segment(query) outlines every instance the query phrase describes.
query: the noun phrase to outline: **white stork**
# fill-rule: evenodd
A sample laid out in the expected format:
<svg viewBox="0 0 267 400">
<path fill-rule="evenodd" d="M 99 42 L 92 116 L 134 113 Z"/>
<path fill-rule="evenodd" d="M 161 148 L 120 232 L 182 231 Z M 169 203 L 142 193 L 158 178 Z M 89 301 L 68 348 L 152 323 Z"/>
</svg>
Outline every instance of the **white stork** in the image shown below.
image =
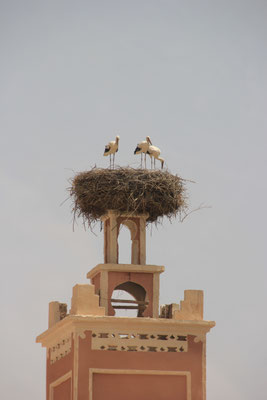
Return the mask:
<svg viewBox="0 0 267 400">
<path fill-rule="evenodd" d="M 110 141 L 105 147 L 104 154 L 102 155 L 106 156 L 110 155 L 110 169 L 112 164 L 111 160 L 111 156 L 113 153 L 113 167 L 114 169 L 115 153 L 118 152 L 118 146 L 120 137 L 118 136 L 117 135 L 115 141 Z"/>
<path fill-rule="evenodd" d="M 147 151 L 147 155 L 148 153 L 151 159 L 151 170 L 152 168 L 153 162 L 152 157 L 154 157 L 154 169 L 155 167 L 155 161 L 156 159 L 160 161 L 161 163 L 161 168 L 163 168 L 164 163 L 164 159 L 160 157 L 161 150 L 158 147 L 150 145 Z"/>
<path fill-rule="evenodd" d="M 143 156 L 143 152 L 145 155 L 145 169 L 146 167 L 146 155 L 148 151 L 149 146 L 153 144 L 152 143 L 151 140 L 149 136 L 147 136 L 145 141 L 140 142 L 137 146 L 134 152 L 134 154 L 141 154 L 141 167 L 142 169 Z"/>
</svg>

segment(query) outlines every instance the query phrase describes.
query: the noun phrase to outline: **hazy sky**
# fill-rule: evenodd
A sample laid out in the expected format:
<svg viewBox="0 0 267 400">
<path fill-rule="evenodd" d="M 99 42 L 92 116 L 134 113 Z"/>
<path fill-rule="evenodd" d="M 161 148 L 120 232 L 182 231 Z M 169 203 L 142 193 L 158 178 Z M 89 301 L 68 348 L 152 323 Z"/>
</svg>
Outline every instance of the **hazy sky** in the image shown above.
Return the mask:
<svg viewBox="0 0 267 400">
<path fill-rule="evenodd" d="M 197 183 L 188 185 L 191 207 L 204 203 L 213 207 L 192 214 L 181 224 L 175 221 L 148 231 L 148 263 L 166 266 L 166 270 L 161 279 L 161 303 L 179 302 L 183 297 L 183 289 L 203 289 L 205 293 L 205 318 L 216 321 L 217 325 L 208 336 L 207 363 L 207 400 L 266 400 L 267 385 L 266 304 L 266 213 L 267 191 L 266 182 L 267 78 L 267 1 L 225 0 L 194 1 L 124 0 L 88 1 L 52 0 L 0 0 L 0 41 L 1 223 L 1 335 L 2 350 L 0 366 L 1 397 L 6 400 L 45 399 L 45 350 L 35 343 L 35 337 L 47 328 L 48 302 L 54 300 L 70 303 L 72 288 L 76 283 L 86 283 L 86 273 L 103 259 L 102 250 L 103 242 L 99 227 L 94 228 L 97 236 L 84 230 L 81 223 L 72 231 L 71 202 L 60 205 L 68 196 L 69 179 L 77 172 L 95 166 L 108 167 L 108 159 L 103 157 L 104 145 L 118 134 L 121 138 L 116 164 L 138 167 L 141 159 L 133 154 L 136 144 L 148 135 L 161 150 L 169 170 Z M 123 248 L 121 260 L 128 260 L 129 234 L 123 233 L 120 243 Z"/>
</svg>

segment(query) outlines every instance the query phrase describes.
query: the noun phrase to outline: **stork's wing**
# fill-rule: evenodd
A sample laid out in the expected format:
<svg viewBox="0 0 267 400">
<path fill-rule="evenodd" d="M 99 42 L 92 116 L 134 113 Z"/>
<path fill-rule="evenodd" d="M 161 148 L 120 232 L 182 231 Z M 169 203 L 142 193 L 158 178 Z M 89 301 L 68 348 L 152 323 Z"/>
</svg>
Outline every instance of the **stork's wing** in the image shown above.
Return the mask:
<svg viewBox="0 0 267 400">
<path fill-rule="evenodd" d="M 139 146 L 138 144 L 134 152 L 134 154 L 135 154 L 140 151 L 142 150 Z"/>
</svg>

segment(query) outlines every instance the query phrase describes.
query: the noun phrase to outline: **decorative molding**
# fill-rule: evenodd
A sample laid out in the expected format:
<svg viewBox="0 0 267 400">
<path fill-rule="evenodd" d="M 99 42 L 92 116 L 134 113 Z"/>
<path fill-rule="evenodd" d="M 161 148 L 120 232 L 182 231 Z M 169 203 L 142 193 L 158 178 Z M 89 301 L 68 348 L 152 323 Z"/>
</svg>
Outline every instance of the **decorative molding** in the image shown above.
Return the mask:
<svg viewBox="0 0 267 400">
<path fill-rule="evenodd" d="M 170 334 L 164 334 L 153 331 L 149 331 L 146 333 L 130 332 L 124 329 L 120 331 L 99 331 L 94 330 L 92 333 L 92 350 L 121 351 L 155 352 L 188 352 L 188 346 L 187 337 L 183 335 L 180 335 L 174 332 Z"/>
<path fill-rule="evenodd" d="M 59 378 L 53 382 L 49 385 L 49 400 L 54 400 L 54 388 L 58 386 L 62 383 L 69 379 L 71 379 L 71 393 L 72 391 L 72 371 L 69 371 L 69 372 Z"/>
<path fill-rule="evenodd" d="M 134 375 L 144 375 L 167 376 L 186 376 L 186 400 L 192 400 L 191 389 L 191 373 L 188 371 L 173 371 L 151 370 L 140 370 L 128 369 L 130 370 L 124 369 L 123 370 L 117 369 L 103 369 L 89 368 L 89 400 L 93 400 L 93 374 L 101 374 Z M 179 400 L 179 392 L 177 395 L 177 400 Z"/>
<path fill-rule="evenodd" d="M 71 352 L 72 343 L 72 339 L 70 334 L 69 336 L 64 338 L 57 343 L 50 347 L 50 364 L 53 364 L 60 359 L 61 359 Z"/>
<path fill-rule="evenodd" d="M 85 339 L 86 337 L 85 330 L 83 330 L 77 333 L 78 335 L 78 337 L 82 338 L 80 339 Z"/>
<path fill-rule="evenodd" d="M 200 341 L 204 343 L 206 340 L 206 334 L 202 334 L 204 333 L 197 335 L 196 336 L 194 339 L 195 344 L 196 343 L 200 342 Z"/>
<path fill-rule="evenodd" d="M 179 320 L 160 318 L 144 318 L 101 316 L 85 316 L 69 315 L 55 325 L 44 332 L 36 338 L 36 343 L 41 343 L 43 347 L 51 348 L 56 343 L 61 341 L 62 337 L 71 336 L 72 333 L 77 333 L 81 334 L 86 331 L 94 331 L 94 330 L 103 332 L 118 331 L 124 331 L 124 327 L 127 327 L 126 331 L 129 332 L 129 331 L 142 333 L 153 332 L 160 332 L 164 334 L 172 334 L 172 332 L 177 332 L 181 335 L 188 336 L 186 335 L 199 336 L 204 335 L 210 331 L 215 325 L 214 321 L 183 320 Z"/>
</svg>

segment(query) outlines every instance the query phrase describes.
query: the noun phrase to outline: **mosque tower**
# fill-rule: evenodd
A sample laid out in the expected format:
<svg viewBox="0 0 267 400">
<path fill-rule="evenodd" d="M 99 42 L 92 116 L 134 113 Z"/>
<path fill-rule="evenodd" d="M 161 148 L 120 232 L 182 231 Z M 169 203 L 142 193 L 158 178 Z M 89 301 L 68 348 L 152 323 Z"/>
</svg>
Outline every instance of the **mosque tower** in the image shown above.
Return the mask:
<svg viewBox="0 0 267 400">
<path fill-rule="evenodd" d="M 54 301 L 49 304 L 49 328 L 35 339 L 47 350 L 47 373 L 46 378 L 47 400 L 206 400 L 206 335 L 216 323 L 203 320 L 203 292 L 199 290 L 185 290 L 184 299 L 179 304 L 159 305 L 160 276 L 164 271 L 164 266 L 146 264 L 146 227 L 149 213 L 127 212 L 109 209 L 101 217 L 104 235 L 104 262 L 96 266 L 87 273 L 90 284 L 78 284 L 73 287 L 73 291 L 70 311 L 64 303 Z M 119 264 L 118 259 L 119 253 L 118 238 L 122 224 L 129 229 L 131 237 L 131 264 Z M 136 317 L 116 316 L 116 310 L 136 310 Z M 131 296 L 132 300 L 115 298 L 113 294 L 117 289 L 126 292 Z"/>
</svg>

